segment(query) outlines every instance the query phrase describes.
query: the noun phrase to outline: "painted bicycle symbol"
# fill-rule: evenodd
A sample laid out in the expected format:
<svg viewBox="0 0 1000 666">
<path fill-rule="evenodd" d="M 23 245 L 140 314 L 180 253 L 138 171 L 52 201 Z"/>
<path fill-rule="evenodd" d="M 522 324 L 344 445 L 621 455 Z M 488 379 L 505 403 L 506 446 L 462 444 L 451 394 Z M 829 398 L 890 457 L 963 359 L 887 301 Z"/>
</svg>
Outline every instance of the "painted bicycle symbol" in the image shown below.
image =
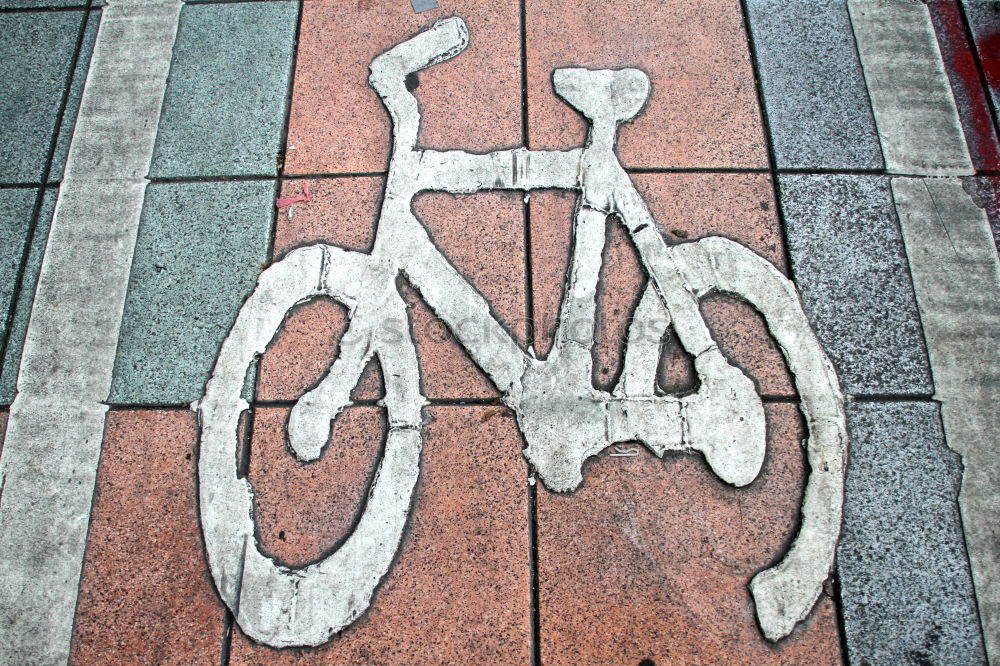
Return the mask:
<svg viewBox="0 0 1000 666">
<path fill-rule="evenodd" d="M 505 403 L 514 411 L 527 445 L 523 453 L 549 491 L 569 492 L 581 485 L 583 461 L 612 445 L 637 441 L 661 457 L 668 451 L 698 451 L 716 475 L 736 487 L 751 483 L 760 472 L 765 452 L 765 415 L 753 382 L 723 356 L 703 320 L 698 301 L 711 292 L 725 292 L 745 300 L 762 314 L 793 375 L 808 429 L 808 474 L 798 536 L 780 563 L 755 575 L 750 584 L 763 634 L 773 641 L 784 637 L 810 612 L 831 569 L 840 528 L 847 437 L 842 396 L 835 372 L 806 320 L 794 285 L 766 260 L 735 242 L 717 236 L 668 246 L 613 150 L 619 126 L 639 114 L 649 95 L 649 78 L 639 70 L 556 69 L 552 77 L 556 93 L 591 122 L 585 146 L 565 151 L 514 149 L 481 154 L 416 149 L 420 118 L 417 101 L 404 84 L 407 76 L 460 54 L 468 44 L 467 25 L 458 17 L 441 21 L 372 60 L 370 80 L 394 122 L 394 142 L 376 239 L 370 255 L 321 244 L 295 250 L 263 272 L 224 343 L 202 399 L 196 404 L 201 427 L 198 468 L 201 519 L 211 572 L 219 592 L 247 636 L 274 647 L 320 645 L 367 610 L 399 547 L 420 468 L 423 397 L 414 342 L 383 324 L 407 320 L 396 279 L 402 273 L 501 391 Z M 350 394 L 370 360 L 376 358 L 383 371 L 388 429 L 383 453 L 360 520 L 338 549 L 304 568 L 289 570 L 262 553 L 255 535 L 252 487 L 237 471 L 238 422 L 250 405 L 240 396 L 248 368 L 266 349 L 292 307 L 324 296 L 346 305 L 350 318 L 338 356 L 321 382 L 300 398 L 290 414 L 287 428 L 291 450 L 303 462 L 320 457 L 335 418 L 351 401 Z M 574 223 L 574 247 L 553 347 L 545 359 L 524 351 L 492 316 L 487 302 L 442 255 L 412 211 L 410 202 L 420 192 L 472 193 L 490 189 L 531 191 L 544 187 L 579 191 Z M 596 297 L 607 220 L 611 214 L 625 226 L 651 280 L 634 313 L 620 381 L 611 393 L 595 389 L 591 377 Z M 660 395 L 654 387 L 660 340 L 670 324 L 695 363 L 699 389 L 685 396 Z"/>
</svg>

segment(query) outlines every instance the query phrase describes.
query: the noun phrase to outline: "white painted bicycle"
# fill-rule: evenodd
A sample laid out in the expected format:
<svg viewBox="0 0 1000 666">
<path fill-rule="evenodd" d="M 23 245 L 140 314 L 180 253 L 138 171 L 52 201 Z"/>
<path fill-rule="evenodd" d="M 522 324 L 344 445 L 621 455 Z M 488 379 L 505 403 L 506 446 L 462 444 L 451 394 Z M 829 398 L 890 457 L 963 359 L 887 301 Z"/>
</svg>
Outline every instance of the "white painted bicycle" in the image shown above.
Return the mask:
<svg viewBox="0 0 1000 666">
<path fill-rule="evenodd" d="M 417 102 L 405 85 L 406 76 L 458 55 L 468 44 L 468 31 L 461 18 L 448 18 L 392 48 L 372 61 L 370 83 L 380 95 L 394 122 L 394 144 L 376 240 L 370 255 L 321 244 L 295 250 L 263 272 L 222 347 L 198 410 L 201 428 L 199 455 L 200 511 L 210 567 L 219 593 L 244 631 L 255 640 L 275 647 L 319 645 L 353 622 L 368 608 L 400 545 L 420 467 L 423 396 L 413 341 L 384 324 L 406 320 L 406 309 L 396 284 L 402 273 L 496 385 L 516 417 L 527 444 L 524 454 L 548 489 L 566 493 L 581 485 L 583 461 L 614 443 L 639 441 L 660 457 L 668 451 L 699 451 L 717 476 L 736 487 L 751 483 L 759 473 L 765 455 L 765 415 L 753 382 L 723 356 L 703 320 L 698 301 L 711 292 L 726 292 L 747 301 L 763 315 L 794 376 L 808 430 L 809 476 L 802 503 L 801 529 L 781 563 L 756 575 L 750 583 L 763 633 L 773 641 L 786 636 L 811 610 L 832 567 L 840 527 L 847 437 L 842 396 L 835 372 L 806 320 L 794 285 L 770 263 L 735 242 L 717 236 L 668 246 L 614 152 L 618 126 L 638 115 L 649 95 L 649 78 L 640 70 L 557 69 L 553 77 L 556 93 L 592 123 L 585 146 L 565 151 L 504 150 L 486 154 L 415 149 L 420 119 Z M 317 460 L 327 443 L 334 418 L 351 402 L 350 394 L 372 357 L 383 369 L 388 427 L 384 450 L 359 522 L 335 552 L 301 569 L 284 568 L 263 553 L 255 536 L 252 486 L 237 471 L 238 422 L 250 405 L 240 396 L 249 366 L 263 353 L 293 306 L 324 296 L 346 305 L 351 317 L 336 360 L 319 384 L 299 399 L 288 420 L 289 444 L 299 460 Z M 410 207 L 415 194 L 427 191 L 470 193 L 491 189 L 528 191 L 545 188 L 578 190 L 573 255 L 552 350 L 544 360 L 524 351 L 492 316 L 487 303 L 438 250 Z M 609 214 L 624 224 L 651 279 L 634 315 L 620 381 L 611 393 L 594 388 L 591 377 L 597 285 Z M 660 395 L 654 388 L 660 339 L 670 324 L 693 361 L 701 385 L 689 396 Z"/>
</svg>

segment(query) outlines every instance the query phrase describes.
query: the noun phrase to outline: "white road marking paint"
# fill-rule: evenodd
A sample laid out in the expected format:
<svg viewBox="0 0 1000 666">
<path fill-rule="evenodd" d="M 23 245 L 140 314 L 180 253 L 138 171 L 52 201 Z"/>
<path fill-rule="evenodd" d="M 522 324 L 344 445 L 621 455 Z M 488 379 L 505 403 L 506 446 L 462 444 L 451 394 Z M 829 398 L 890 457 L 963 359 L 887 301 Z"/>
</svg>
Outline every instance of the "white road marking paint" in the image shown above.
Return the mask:
<svg viewBox="0 0 1000 666">
<path fill-rule="evenodd" d="M 660 457 L 670 450 L 699 451 L 719 478 L 738 487 L 754 481 L 766 454 L 765 414 L 753 382 L 724 358 L 700 314 L 699 300 L 717 290 L 745 299 L 763 315 L 795 378 L 808 430 L 809 478 L 803 495 L 801 528 L 781 563 L 756 575 L 750 583 L 763 633 L 772 641 L 785 637 L 809 614 L 830 571 L 840 531 L 847 438 L 843 399 L 836 375 L 806 319 L 794 285 L 771 264 L 737 243 L 718 237 L 668 247 L 613 150 L 619 125 L 639 113 L 649 94 L 649 79 L 637 70 L 556 69 L 553 79 L 557 93 L 593 124 L 585 147 L 566 151 L 505 150 L 487 154 L 415 149 L 420 117 L 416 99 L 405 89 L 405 76 L 457 55 L 467 46 L 468 32 L 460 18 L 442 21 L 373 60 L 370 80 L 392 117 L 395 137 L 378 231 L 371 255 L 319 244 L 297 250 L 264 271 L 224 343 L 202 400 L 194 405 L 203 429 L 199 448 L 200 512 L 211 572 L 222 597 L 247 635 L 275 647 L 322 644 L 356 620 L 369 606 L 399 547 L 419 472 L 423 404 L 413 340 L 399 332 L 407 314 L 395 283 L 402 272 L 502 392 L 527 441 L 525 455 L 549 490 L 568 493 L 581 485 L 583 461 L 615 443 L 639 441 Z M 324 558 L 300 569 L 284 568 L 263 553 L 255 535 L 253 490 L 237 472 L 238 422 L 248 405 L 240 396 L 247 369 L 265 350 L 292 306 L 321 296 L 329 296 L 348 307 L 351 322 L 329 374 L 293 407 L 288 424 L 291 449 L 300 460 L 315 460 L 327 446 L 333 420 L 351 402 L 350 393 L 370 359 L 378 357 L 385 379 L 389 430 L 385 450 L 360 521 L 341 546 Z M 532 190 L 548 187 L 580 191 L 569 276 L 552 351 L 545 360 L 523 352 L 492 315 L 488 304 L 441 254 L 412 212 L 412 199 L 419 191 L 474 192 L 487 189 Z M 628 230 L 652 279 L 631 326 L 622 379 L 613 394 L 594 389 L 591 379 L 597 290 L 608 216 L 615 215 Z M 694 356 L 700 390 L 684 397 L 658 395 L 654 387 L 660 339 L 671 321 L 684 349 Z"/>
<path fill-rule="evenodd" d="M 111 380 L 132 256 L 181 4 L 180 0 L 110 0 L 103 13 L 50 231 L 21 360 L 17 394 L 10 411 L 0 468 L 0 664 L 59 664 L 68 662 L 79 585 Z"/>
<path fill-rule="evenodd" d="M 992 664 L 1000 661 L 1000 509 L 996 501 L 1000 480 L 1000 411 L 1000 289 L 997 254 L 983 209 L 977 207 L 958 179 L 949 178 L 893 178 L 892 188 L 929 353 L 936 398 L 941 401 L 946 442 L 964 458 L 964 475 L 959 501 L 987 652 Z M 918 176 L 942 176 L 974 173 L 927 6 L 914 0 L 849 0 L 849 8 L 889 172 Z"/>
<path fill-rule="evenodd" d="M 977 207 L 958 179 L 894 178 L 892 184 L 932 367 L 936 399 L 940 400 L 947 443 L 963 457 L 964 467 L 960 504 L 987 651 L 991 664 L 1000 660 L 1000 506 L 997 496 L 1000 485 L 1000 308 L 1000 263 L 984 211 Z"/>
<path fill-rule="evenodd" d="M 942 62 L 936 37 L 926 4 L 913 0 L 849 0 L 848 5 L 888 172 L 909 175 L 969 175 L 973 169 L 951 88 Z"/>
</svg>

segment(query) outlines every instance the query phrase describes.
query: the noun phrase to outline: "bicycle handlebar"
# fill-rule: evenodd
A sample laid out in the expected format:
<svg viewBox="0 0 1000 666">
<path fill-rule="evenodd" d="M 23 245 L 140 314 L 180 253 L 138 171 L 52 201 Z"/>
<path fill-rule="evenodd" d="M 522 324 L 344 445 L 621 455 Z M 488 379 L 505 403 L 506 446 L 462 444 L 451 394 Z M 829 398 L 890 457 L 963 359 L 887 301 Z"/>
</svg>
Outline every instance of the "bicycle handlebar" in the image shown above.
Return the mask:
<svg viewBox="0 0 1000 666">
<path fill-rule="evenodd" d="M 456 16 L 438 22 L 426 30 L 395 46 L 373 60 L 370 65 L 371 75 L 369 79 L 379 94 L 385 97 L 382 86 L 398 81 L 402 83 L 406 76 L 453 58 L 463 51 L 469 44 L 469 30 L 464 21 Z"/>
</svg>

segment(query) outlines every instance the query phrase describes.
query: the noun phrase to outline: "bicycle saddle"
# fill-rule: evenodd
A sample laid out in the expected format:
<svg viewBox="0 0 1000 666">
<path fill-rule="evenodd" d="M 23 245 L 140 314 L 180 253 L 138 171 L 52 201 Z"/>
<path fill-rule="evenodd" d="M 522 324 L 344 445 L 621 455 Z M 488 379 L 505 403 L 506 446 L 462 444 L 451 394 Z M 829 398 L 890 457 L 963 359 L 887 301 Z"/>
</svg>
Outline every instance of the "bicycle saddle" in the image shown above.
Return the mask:
<svg viewBox="0 0 1000 666">
<path fill-rule="evenodd" d="M 650 90 L 650 82 L 648 76 L 640 70 L 633 68 L 614 70 L 591 70 L 583 68 L 560 68 L 553 71 L 553 82 L 556 93 L 590 120 L 595 121 L 601 119 L 613 120 L 618 123 L 632 119 L 640 112 L 648 98 Z"/>
</svg>

